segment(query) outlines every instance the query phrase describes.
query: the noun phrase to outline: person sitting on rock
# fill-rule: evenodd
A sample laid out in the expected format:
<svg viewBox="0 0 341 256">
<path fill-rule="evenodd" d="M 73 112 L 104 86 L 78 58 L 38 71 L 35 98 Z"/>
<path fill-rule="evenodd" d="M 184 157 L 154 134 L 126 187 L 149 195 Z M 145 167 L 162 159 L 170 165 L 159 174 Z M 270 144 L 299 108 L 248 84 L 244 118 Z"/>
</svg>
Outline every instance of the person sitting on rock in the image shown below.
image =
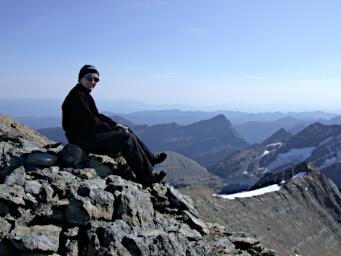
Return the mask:
<svg viewBox="0 0 341 256">
<path fill-rule="evenodd" d="M 62 105 L 62 125 L 66 136 L 70 144 L 76 144 L 88 153 L 105 154 L 111 156 L 117 155 L 120 151 L 136 175 L 136 180 L 143 184 L 149 184 L 161 181 L 165 177 L 165 173 L 162 171 L 158 173 L 153 173 L 153 166 L 164 161 L 167 156 L 164 152 L 157 155 L 153 154 L 143 142 L 127 127 L 114 121 L 110 118 L 104 115 L 99 113 L 94 100 L 90 94 L 99 81 L 99 72 L 93 65 L 86 65 L 81 68 L 78 78 L 78 84 L 69 92 Z"/>
</svg>

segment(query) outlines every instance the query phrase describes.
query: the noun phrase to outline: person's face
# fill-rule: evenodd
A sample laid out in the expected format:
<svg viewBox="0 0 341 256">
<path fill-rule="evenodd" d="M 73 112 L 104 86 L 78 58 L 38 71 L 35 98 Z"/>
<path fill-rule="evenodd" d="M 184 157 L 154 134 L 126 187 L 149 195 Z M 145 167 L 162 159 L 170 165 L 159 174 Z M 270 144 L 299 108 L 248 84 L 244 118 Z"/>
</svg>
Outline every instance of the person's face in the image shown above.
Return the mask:
<svg viewBox="0 0 341 256">
<path fill-rule="evenodd" d="M 80 84 L 81 84 L 87 89 L 91 91 L 95 88 L 97 82 L 99 82 L 99 75 L 96 73 L 88 73 L 80 80 Z"/>
</svg>

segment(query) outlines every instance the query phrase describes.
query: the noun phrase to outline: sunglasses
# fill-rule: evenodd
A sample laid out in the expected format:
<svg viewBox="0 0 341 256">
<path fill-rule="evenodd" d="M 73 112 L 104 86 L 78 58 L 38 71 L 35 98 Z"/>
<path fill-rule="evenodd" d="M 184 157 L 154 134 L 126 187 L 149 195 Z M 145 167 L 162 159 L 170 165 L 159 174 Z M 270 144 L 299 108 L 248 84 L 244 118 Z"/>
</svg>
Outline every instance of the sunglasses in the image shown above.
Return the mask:
<svg viewBox="0 0 341 256">
<path fill-rule="evenodd" d="M 99 82 L 99 78 L 94 76 L 95 75 L 90 74 L 86 74 L 88 75 L 84 76 L 85 79 L 90 82 L 93 81 L 97 82 L 95 83 Z"/>
</svg>

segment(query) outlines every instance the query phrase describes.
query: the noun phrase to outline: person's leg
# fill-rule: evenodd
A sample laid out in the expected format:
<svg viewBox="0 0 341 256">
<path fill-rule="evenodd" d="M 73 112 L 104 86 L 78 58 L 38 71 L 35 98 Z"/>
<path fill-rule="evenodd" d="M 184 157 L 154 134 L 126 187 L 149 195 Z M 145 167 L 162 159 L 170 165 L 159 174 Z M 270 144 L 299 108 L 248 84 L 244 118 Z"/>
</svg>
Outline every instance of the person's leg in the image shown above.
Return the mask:
<svg viewBox="0 0 341 256">
<path fill-rule="evenodd" d="M 153 166 L 154 165 L 163 162 L 166 158 L 167 157 L 166 153 L 154 154 L 140 139 L 140 138 L 129 129 L 129 131 L 135 138 L 140 145 L 146 155 Z"/>
<path fill-rule="evenodd" d="M 94 145 L 93 149 L 94 153 L 106 154 L 111 156 L 120 152 L 121 152 L 123 156 L 131 167 L 138 178 L 146 176 L 151 175 L 153 168 L 151 163 L 148 157 L 141 146 L 139 142 L 135 136 L 122 130 L 114 130 L 110 132 L 101 133 L 95 136 L 95 140 L 93 144 Z"/>
</svg>

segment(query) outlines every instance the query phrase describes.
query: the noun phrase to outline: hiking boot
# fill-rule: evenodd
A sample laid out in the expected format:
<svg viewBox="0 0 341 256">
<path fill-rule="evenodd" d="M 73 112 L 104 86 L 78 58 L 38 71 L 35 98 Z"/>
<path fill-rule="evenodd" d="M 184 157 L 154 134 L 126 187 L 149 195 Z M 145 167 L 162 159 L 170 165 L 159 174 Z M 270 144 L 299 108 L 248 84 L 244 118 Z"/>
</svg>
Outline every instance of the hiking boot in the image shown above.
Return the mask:
<svg viewBox="0 0 341 256">
<path fill-rule="evenodd" d="M 163 171 L 161 171 L 157 173 L 151 173 L 149 176 L 145 177 L 141 180 L 141 184 L 148 186 L 154 183 L 158 183 L 162 182 L 165 178 L 166 177 L 166 173 Z"/>
<path fill-rule="evenodd" d="M 167 157 L 167 154 L 163 152 L 161 153 L 156 155 L 151 161 L 152 165 L 154 166 L 154 165 L 162 163 Z"/>
</svg>

